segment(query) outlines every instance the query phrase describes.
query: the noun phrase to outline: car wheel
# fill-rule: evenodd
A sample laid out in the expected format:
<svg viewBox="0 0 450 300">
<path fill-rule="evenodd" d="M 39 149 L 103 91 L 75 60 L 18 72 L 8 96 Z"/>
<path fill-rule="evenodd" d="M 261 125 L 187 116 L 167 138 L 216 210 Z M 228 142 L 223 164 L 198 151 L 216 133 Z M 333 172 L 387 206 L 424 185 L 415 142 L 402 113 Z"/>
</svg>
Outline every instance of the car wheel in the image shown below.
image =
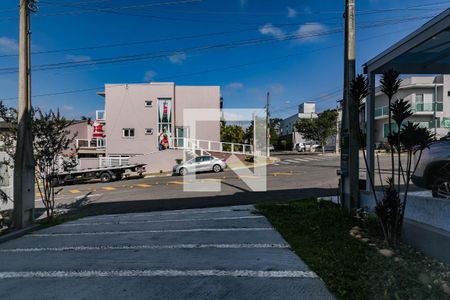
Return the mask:
<svg viewBox="0 0 450 300">
<path fill-rule="evenodd" d="M 179 175 L 184 176 L 187 174 L 187 169 L 185 168 L 181 168 L 179 171 Z"/>
<path fill-rule="evenodd" d="M 101 182 L 106 183 L 111 181 L 112 179 L 112 177 L 110 173 L 106 172 L 105 172 L 101 174 L 100 177 Z"/>
<path fill-rule="evenodd" d="M 440 179 L 436 179 L 433 185 L 432 192 L 432 196 L 434 197 L 450 199 L 450 182 L 439 178 Z"/>
<path fill-rule="evenodd" d="M 213 166 L 213 171 L 216 173 L 220 172 L 221 170 L 222 172 L 222 169 L 220 165 L 217 164 Z"/>
</svg>

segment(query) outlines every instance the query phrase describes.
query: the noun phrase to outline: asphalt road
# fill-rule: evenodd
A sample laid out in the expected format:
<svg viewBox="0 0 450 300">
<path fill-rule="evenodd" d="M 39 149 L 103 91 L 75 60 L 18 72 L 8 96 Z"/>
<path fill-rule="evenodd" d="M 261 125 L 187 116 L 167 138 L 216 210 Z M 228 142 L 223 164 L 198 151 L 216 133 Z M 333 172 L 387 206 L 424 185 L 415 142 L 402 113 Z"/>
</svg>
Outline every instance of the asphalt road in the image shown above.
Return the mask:
<svg viewBox="0 0 450 300">
<path fill-rule="evenodd" d="M 293 153 L 276 155 L 281 161 L 267 166 L 267 192 L 253 192 L 247 184 L 232 171 L 228 169 L 220 173 L 205 173 L 197 174 L 197 179 L 204 182 L 213 181 L 220 182 L 221 192 L 184 191 L 185 183 L 182 177 L 176 176 L 149 178 L 129 179 L 108 183 L 88 183 L 76 185 L 64 186 L 57 196 L 57 207 L 62 212 L 76 212 L 82 216 L 109 213 L 125 213 L 156 210 L 197 208 L 232 205 L 252 204 L 260 202 L 292 200 L 311 197 L 336 195 L 338 187 L 338 177 L 335 172 L 339 169 L 339 156 L 328 154 L 324 155 L 312 154 L 301 155 Z M 40 199 L 36 199 L 37 214 L 42 214 L 42 204 Z M 381 157 L 382 168 L 388 164 L 388 157 Z M 243 176 L 247 181 L 262 180 L 264 178 L 250 178 L 250 176 Z M 360 176 L 365 177 L 363 161 L 361 161 Z"/>
</svg>

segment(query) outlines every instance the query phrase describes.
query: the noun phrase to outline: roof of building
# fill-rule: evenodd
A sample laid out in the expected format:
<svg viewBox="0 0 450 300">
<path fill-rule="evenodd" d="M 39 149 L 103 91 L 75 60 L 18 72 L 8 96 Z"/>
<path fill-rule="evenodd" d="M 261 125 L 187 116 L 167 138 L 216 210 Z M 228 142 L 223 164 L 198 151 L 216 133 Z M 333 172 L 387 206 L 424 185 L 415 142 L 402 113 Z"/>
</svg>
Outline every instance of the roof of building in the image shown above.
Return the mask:
<svg viewBox="0 0 450 300">
<path fill-rule="evenodd" d="M 450 69 L 450 8 L 449 8 L 392 46 L 364 64 L 364 69 L 365 73 L 381 73 L 389 69 L 394 69 L 400 73 L 405 74 L 431 74 L 448 73 Z"/>
</svg>

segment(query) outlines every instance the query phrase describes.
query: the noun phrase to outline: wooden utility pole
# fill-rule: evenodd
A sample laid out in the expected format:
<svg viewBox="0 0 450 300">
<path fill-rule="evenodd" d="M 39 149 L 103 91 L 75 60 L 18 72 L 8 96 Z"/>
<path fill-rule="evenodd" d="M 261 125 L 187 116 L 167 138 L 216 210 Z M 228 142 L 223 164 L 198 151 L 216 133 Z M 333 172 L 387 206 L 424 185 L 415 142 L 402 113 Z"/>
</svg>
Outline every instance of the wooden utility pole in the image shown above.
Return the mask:
<svg viewBox="0 0 450 300">
<path fill-rule="evenodd" d="M 267 92 L 266 101 L 266 137 L 267 157 L 270 157 L 270 94 L 271 93 Z"/>
<path fill-rule="evenodd" d="M 344 17 L 345 19 L 345 42 L 344 65 L 344 88 L 342 114 L 341 147 L 342 147 L 341 156 L 341 197 L 344 207 L 349 211 L 357 207 L 359 198 L 359 156 L 358 129 L 357 122 L 359 122 L 359 106 L 351 99 L 350 92 L 350 85 L 355 76 L 355 0 L 346 0 Z"/>
<path fill-rule="evenodd" d="M 35 189 L 34 172 L 35 172 L 32 141 L 31 110 L 31 75 L 30 52 L 30 8 L 34 8 L 35 1 L 25 0 L 20 0 L 19 53 L 18 103 L 18 119 L 17 140 L 14 167 L 14 226 L 17 228 L 22 228 L 31 224 L 34 220 L 34 209 Z"/>
</svg>

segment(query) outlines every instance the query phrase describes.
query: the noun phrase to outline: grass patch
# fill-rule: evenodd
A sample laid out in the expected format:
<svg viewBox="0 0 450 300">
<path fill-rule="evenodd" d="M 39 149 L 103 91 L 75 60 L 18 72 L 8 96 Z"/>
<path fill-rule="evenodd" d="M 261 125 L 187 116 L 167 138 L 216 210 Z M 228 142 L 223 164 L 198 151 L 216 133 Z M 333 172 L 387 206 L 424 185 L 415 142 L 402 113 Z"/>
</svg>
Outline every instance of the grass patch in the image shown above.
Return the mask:
<svg viewBox="0 0 450 300">
<path fill-rule="evenodd" d="M 79 219 L 80 217 L 76 215 L 63 215 L 65 214 L 60 215 L 56 214 L 53 218 L 47 218 L 47 217 L 37 221 L 37 223 L 41 225 L 42 228 L 45 228 L 54 226 L 62 224 L 70 221 L 74 221 Z"/>
<path fill-rule="evenodd" d="M 450 286 L 450 267 L 422 255 L 406 245 L 402 245 L 394 251 L 394 257 L 386 257 L 380 254 L 377 249 L 385 248 L 375 219 L 370 218 L 363 220 L 354 218 L 341 210 L 338 205 L 328 202 L 308 199 L 288 203 L 270 204 L 263 204 L 257 205 L 258 211 L 267 217 L 272 224 L 283 236 L 307 265 L 323 279 L 329 290 L 333 292 L 338 299 L 450 299 L 450 295 L 444 292 L 445 288 Z M 350 235 L 349 231 L 356 226 L 360 227 L 364 236 L 371 240 L 364 242 Z"/>
</svg>

